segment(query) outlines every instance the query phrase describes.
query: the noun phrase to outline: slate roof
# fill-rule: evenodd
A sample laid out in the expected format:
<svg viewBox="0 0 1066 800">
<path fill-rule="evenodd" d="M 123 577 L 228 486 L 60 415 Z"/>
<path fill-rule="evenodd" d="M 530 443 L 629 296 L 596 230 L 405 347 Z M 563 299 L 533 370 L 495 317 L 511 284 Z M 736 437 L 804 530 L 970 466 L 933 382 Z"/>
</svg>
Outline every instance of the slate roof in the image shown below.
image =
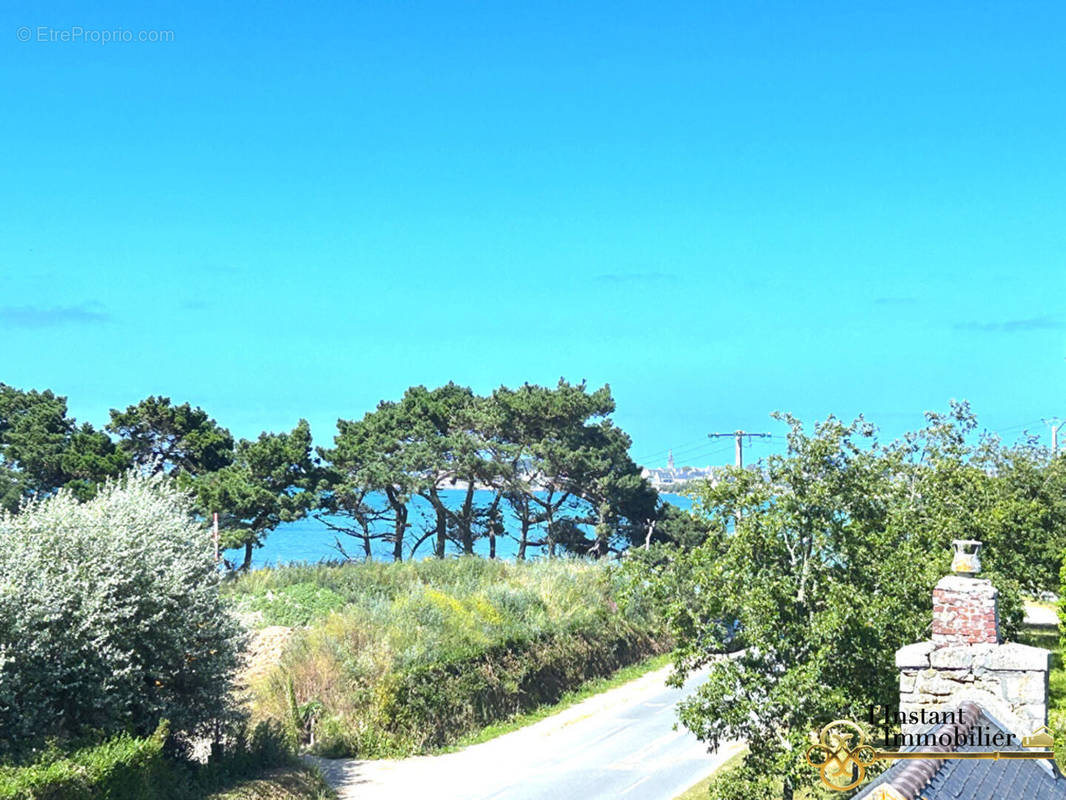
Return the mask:
<svg viewBox="0 0 1066 800">
<path fill-rule="evenodd" d="M 853 800 L 865 800 L 879 797 L 877 788 L 889 783 L 899 796 L 908 800 L 1066 800 L 1066 779 L 1048 760 L 1001 760 L 922 759 L 897 761 L 876 779 L 853 795 Z M 963 712 L 963 723 L 934 726 L 929 730 L 948 732 L 958 729 L 982 728 L 990 735 L 997 731 L 1010 732 L 977 704 L 966 702 L 959 707 Z M 982 751 L 990 748 L 967 744 L 956 749 L 960 751 Z M 928 746 L 920 749 L 944 752 L 948 747 Z M 1020 744 L 1000 749 L 1023 750 Z M 903 750 L 919 749 L 912 746 Z"/>
</svg>

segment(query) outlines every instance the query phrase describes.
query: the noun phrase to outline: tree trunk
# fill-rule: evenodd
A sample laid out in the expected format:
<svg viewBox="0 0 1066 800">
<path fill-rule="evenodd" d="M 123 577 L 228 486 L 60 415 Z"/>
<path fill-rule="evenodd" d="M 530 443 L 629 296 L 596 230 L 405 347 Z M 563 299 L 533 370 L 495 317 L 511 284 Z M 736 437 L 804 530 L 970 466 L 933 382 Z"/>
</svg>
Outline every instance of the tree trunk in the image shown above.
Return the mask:
<svg viewBox="0 0 1066 800">
<path fill-rule="evenodd" d="M 473 555 L 472 509 L 474 492 L 474 482 L 472 478 L 468 483 L 467 491 L 464 500 L 460 521 L 460 533 L 463 555 Z"/>
<path fill-rule="evenodd" d="M 496 558 L 496 542 L 497 526 L 499 523 L 499 507 L 502 497 L 502 492 L 498 491 L 495 496 L 490 508 L 488 515 L 489 525 L 488 524 L 489 547 L 489 559 L 492 560 Z M 500 524 L 501 532 L 503 526 Z"/>
<path fill-rule="evenodd" d="M 549 559 L 554 559 L 556 547 L 553 519 L 554 510 L 552 504 L 552 500 L 554 493 L 554 488 L 549 488 L 546 499 L 544 503 L 545 512 L 543 520 L 546 522 L 546 541 Z"/>
<path fill-rule="evenodd" d="M 531 524 L 527 513 L 521 520 L 520 538 L 518 550 L 516 556 L 517 560 L 524 561 L 526 557 L 526 552 L 528 541 L 528 531 Z"/>
<path fill-rule="evenodd" d="M 243 562 L 240 568 L 241 571 L 248 572 L 250 569 L 252 559 L 253 547 L 253 541 L 251 540 L 245 542 L 245 550 Z"/>
<path fill-rule="evenodd" d="M 394 533 L 394 544 L 393 553 L 394 561 L 399 562 L 403 560 L 403 541 L 407 523 L 408 508 L 402 503 L 399 508 L 395 509 L 396 513 Z"/>
<path fill-rule="evenodd" d="M 385 492 L 387 500 L 394 513 L 393 555 L 394 561 L 399 562 L 403 560 L 403 541 L 407 523 L 408 510 L 406 504 L 401 502 L 395 490 L 391 487 L 386 487 Z"/>
<path fill-rule="evenodd" d="M 446 510 L 439 498 L 434 495 L 435 499 L 434 506 L 436 513 L 436 540 L 434 553 L 437 558 L 443 559 L 445 555 L 447 532 L 447 517 Z"/>
</svg>

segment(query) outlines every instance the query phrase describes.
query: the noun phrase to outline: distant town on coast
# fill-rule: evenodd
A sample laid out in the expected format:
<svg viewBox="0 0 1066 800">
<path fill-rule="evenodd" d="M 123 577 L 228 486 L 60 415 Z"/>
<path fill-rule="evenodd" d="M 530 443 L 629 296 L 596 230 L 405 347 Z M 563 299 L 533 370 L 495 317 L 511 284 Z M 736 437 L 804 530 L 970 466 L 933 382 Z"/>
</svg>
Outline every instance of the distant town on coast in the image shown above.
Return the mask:
<svg viewBox="0 0 1066 800">
<path fill-rule="evenodd" d="M 713 485 L 717 483 L 719 473 L 723 467 L 709 465 L 704 467 L 688 466 L 675 466 L 672 450 L 668 456 L 666 467 L 656 468 L 643 467 L 640 475 L 658 490 L 682 489 L 688 483 L 698 480 L 707 480 Z"/>
</svg>

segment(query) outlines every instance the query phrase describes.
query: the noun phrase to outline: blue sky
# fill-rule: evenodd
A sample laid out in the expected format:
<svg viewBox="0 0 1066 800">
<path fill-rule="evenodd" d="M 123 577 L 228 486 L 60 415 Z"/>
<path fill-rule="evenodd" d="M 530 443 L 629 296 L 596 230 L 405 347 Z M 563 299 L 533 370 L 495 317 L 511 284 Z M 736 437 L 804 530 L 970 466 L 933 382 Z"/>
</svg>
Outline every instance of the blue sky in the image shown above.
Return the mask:
<svg viewBox="0 0 1066 800">
<path fill-rule="evenodd" d="M 730 460 L 731 442 L 705 443 L 706 432 L 742 428 L 783 432 L 767 415 L 777 408 L 810 419 L 866 413 L 889 437 L 920 424 L 922 412 L 968 398 L 985 425 L 1013 437 L 1025 426 L 1042 432 L 1041 416 L 1066 415 L 1063 290 L 1066 286 L 1066 6 L 1056 4 L 491 3 L 180 4 L 16 2 L 0 10 L 0 342 L 0 381 L 66 393 L 77 417 L 102 425 L 108 410 L 156 393 L 201 405 L 240 435 L 290 427 L 303 415 L 325 443 L 338 416 L 356 417 L 412 384 L 457 381 L 478 389 L 567 378 L 611 385 L 639 461 L 662 462 L 669 446 L 698 464 Z M 173 41 L 154 43 L 40 41 L 77 27 L 87 31 L 171 30 Z M 753 456 L 779 446 L 757 442 Z"/>
</svg>

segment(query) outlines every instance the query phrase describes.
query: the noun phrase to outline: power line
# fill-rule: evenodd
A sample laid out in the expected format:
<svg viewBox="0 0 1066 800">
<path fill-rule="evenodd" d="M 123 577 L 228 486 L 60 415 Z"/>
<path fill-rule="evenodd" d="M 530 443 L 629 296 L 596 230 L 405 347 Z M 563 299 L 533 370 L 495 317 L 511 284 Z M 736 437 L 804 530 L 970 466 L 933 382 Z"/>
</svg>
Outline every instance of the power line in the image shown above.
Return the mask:
<svg viewBox="0 0 1066 800">
<path fill-rule="evenodd" d="M 708 446 L 707 440 L 701 440 L 697 443 L 691 443 L 678 447 L 674 447 L 659 451 L 643 457 L 633 459 L 641 463 L 658 459 L 672 452 L 675 457 L 680 456 L 686 458 L 690 457 L 694 453 L 702 450 Z"/>
<path fill-rule="evenodd" d="M 657 461 L 671 453 L 677 458 L 687 459 L 704 458 L 725 451 L 721 448 L 706 450 L 706 442 L 687 442 L 681 445 L 655 451 L 647 451 L 645 456 L 633 458 L 639 465 Z M 1056 417 L 1040 420 L 1033 420 L 1003 428 L 991 429 L 996 433 L 1001 435 L 1028 429 L 1035 425 L 1042 423 L 1049 425 L 1057 424 L 1052 428 L 1053 445 L 1056 453 L 1058 449 L 1058 430 L 1066 424 L 1066 420 L 1061 421 Z M 748 445 L 754 445 L 753 438 L 765 438 L 775 442 L 788 440 L 789 434 L 751 433 L 740 431 L 741 436 L 748 437 Z M 736 437 L 738 432 L 709 434 L 710 438 L 719 437 Z"/>
<path fill-rule="evenodd" d="M 729 446 L 721 447 L 722 446 L 711 446 L 699 449 L 684 456 L 684 460 L 694 464 L 699 459 L 709 458 L 726 452 L 730 449 Z"/>
<path fill-rule="evenodd" d="M 1033 420 L 1028 422 L 1007 427 L 1008 428 L 1001 428 L 996 431 L 999 433 L 1004 433 L 1018 430 L 1022 430 L 1042 422 L 1046 422 L 1046 420 Z"/>
<path fill-rule="evenodd" d="M 634 459 L 642 462 L 656 459 L 665 456 L 671 451 L 676 454 L 686 452 L 693 449 L 698 449 L 706 444 L 705 440 L 701 439 L 695 442 L 687 442 L 681 445 L 655 451 L 646 451 L 646 456 Z"/>
</svg>

